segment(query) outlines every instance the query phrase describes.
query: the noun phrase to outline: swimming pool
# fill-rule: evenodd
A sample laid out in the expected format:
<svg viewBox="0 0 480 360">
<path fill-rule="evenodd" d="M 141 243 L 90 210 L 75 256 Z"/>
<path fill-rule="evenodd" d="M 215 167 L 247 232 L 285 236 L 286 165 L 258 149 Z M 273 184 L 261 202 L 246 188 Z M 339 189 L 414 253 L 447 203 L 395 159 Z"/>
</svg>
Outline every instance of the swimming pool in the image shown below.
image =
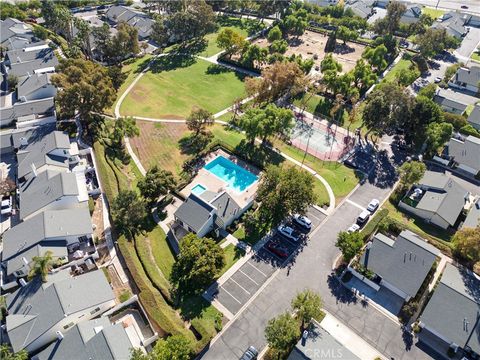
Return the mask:
<svg viewBox="0 0 480 360">
<path fill-rule="evenodd" d="M 206 189 L 207 188 L 200 184 L 198 184 L 194 186 L 191 191 L 194 195 L 199 195 L 203 193 Z"/>
<path fill-rule="evenodd" d="M 234 163 L 228 159 L 222 156 L 218 156 L 213 160 L 205 165 L 204 168 L 205 169 L 225 182 L 229 185 L 229 187 L 238 192 L 242 192 L 259 179 L 258 177 L 245 169 Z"/>
</svg>

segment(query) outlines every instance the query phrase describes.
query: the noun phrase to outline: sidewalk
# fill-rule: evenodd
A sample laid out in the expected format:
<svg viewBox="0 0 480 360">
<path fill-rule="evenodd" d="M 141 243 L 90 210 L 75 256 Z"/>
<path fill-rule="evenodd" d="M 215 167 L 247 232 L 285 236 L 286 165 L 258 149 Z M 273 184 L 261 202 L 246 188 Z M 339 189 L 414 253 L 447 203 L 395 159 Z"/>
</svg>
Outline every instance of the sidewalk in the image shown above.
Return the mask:
<svg viewBox="0 0 480 360">
<path fill-rule="evenodd" d="M 388 359 L 380 353 L 359 336 L 356 334 L 348 327 L 342 323 L 332 315 L 324 310 L 326 314 L 325 318 L 321 321 L 320 325 L 333 337 L 350 351 L 361 359 L 369 360 L 373 360 L 377 358 L 384 359 Z"/>
</svg>

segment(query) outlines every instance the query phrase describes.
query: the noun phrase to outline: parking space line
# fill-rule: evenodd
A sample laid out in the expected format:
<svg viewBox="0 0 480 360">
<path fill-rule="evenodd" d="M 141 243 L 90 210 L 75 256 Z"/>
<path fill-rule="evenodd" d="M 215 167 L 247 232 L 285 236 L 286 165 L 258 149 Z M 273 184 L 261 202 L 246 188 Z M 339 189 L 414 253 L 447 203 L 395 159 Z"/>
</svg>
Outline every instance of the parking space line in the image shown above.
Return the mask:
<svg viewBox="0 0 480 360">
<path fill-rule="evenodd" d="M 251 280 L 254 284 L 259 285 L 257 282 L 248 275 L 245 273 L 240 269 L 239 268 L 239 272 L 246 276 L 247 278 Z"/>
<path fill-rule="evenodd" d="M 243 290 L 249 295 L 250 295 L 252 294 L 241 285 L 232 278 L 228 279 L 232 281 L 235 283 L 235 284 Z"/>
<path fill-rule="evenodd" d="M 223 290 L 224 291 L 236 301 L 240 304 L 242 304 L 242 302 L 240 301 L 229 292 L 222 286 L 221 287 Z"/>
<path fill-rule="evenodd" d="M 346 199 L 346 202 L 350 203 L 350 204 L 355 206 L 363 211 L 364 211 L 367 209 L 349 199 Z"/>
<path fill-rule="evenodd" d="M 257 271 L 263 275 L 265 277 L 266 277 L 268 276 L 252 264 L 249 262 L 245 263 L 248 264 L 252 267 Z M 256 255 L 260 257 L 263 260 L 267 260 L 263 258 L 257 253 Z"/>
</svg>

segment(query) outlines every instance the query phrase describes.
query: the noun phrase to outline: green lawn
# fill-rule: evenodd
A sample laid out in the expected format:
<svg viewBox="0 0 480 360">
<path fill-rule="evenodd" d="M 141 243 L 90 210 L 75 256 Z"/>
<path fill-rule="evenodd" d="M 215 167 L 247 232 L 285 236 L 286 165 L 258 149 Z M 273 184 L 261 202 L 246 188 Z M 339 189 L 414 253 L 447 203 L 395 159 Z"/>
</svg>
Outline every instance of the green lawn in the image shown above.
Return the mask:
<svg viewBox="0 0 480 360">
<path fill-rule="evenodd" d="M 232 244 L 228 244 L 224 249 L 225 261 L 225 265 L 222 270 L 219 276 L 219 277 L 225 273 L 230 267 L 232 267 L 235 262 L 245 255 L 245 251 L 243 249 L 239 248 Z"/>
<path fill-rule="evenodd" d="M 480 49 L 478 49 L 472 53 L 471 58 L 472 60 L 476 60 L 476 61 L 480 62 Z"/>
<path fill-rule="evenodd" d="M 424 7 L 422 10 L 422 14 L 430 15 L 434 20 L 435 20 L 444 14 L 445 12 L 444 10 L 434 9 L 435 8 Z"/>
<path fill-rule="evenodd" d="M 185 118 L 195 106 L 204 108 L 214 113 L 223 110 L 232 104 L 237 98 L 246 96 L 243 82 L 244 76 L 220 66 L 201 60 L 190 57 L 173 55 L 159 58 L 151 65 L 151 69 L 143 76 L 126 97 L 121 107 L 121 115 L 135 115 L 156 118 Z"/>
<path fill-rule="evenodd" d="M 411 60 L 406 59 L 402 58 L 387 74 L 383 79 L 383 81 L 388 82 L 394 81 L 396 78 L 397 74 L 401 71 L 405 69 L 409 69 L 412 63 Z"/>
</svg>

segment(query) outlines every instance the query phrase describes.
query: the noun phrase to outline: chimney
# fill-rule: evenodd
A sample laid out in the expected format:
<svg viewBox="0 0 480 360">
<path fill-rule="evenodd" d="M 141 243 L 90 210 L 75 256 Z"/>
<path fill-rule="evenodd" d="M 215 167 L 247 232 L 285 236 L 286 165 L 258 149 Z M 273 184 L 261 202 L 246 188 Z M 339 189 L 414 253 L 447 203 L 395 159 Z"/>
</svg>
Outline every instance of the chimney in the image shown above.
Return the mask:
<svg viewBox="0 0 480 360">
<path fill-rule="evenodd" d="M 31 166 L 32 172 L 34 177 L 38 177 L 36 176 L 38 175 L 36 167 L 34 163 L 32 163 Z"/>
</svg>

